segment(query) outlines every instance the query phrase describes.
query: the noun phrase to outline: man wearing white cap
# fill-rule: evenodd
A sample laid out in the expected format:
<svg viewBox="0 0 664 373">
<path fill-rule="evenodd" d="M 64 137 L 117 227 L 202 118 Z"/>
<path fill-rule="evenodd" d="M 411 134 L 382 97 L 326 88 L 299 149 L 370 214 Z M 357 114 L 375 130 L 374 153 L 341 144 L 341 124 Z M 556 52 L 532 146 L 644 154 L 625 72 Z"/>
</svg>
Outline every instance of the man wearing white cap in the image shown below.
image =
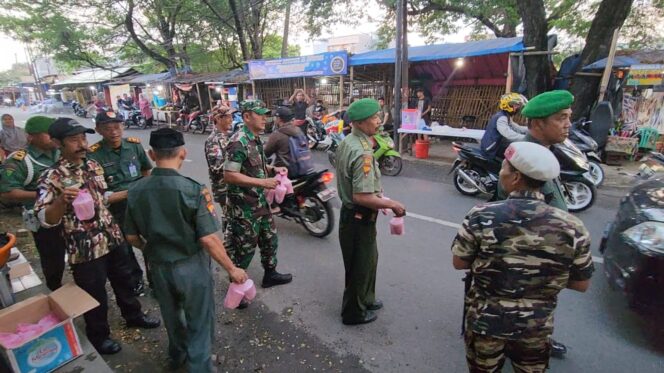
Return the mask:
<svg viewBox="0 0 664 373">
<path fill-rule="evenodd" d="M 590 235 L 580 220 L 567 212 L 547 205 L 540 190 L 546 181 L 558 177 L 560 168 L 555 156 L 546 148 L 538 144 L 527 142 L 514 142 L 507 148 L 499 177 L 501 185 L 509 196 L 507 200 L 483 204 L 470 210 L 452 245 L 454 268 L 460 270 L 470 270 L 472 282 L 467 290 L 464 307 L 464 334 L 468 367 L 471 372 L 501 371 L 506 357 L 510 358 L 515 372 L 545 372 L 550 355 L 550 337 L 553 332 L 553 312 L 556 306 L 558 293 L 565 288 L 582 292 L 586 291 L 594 268 L 590 251 Z"/>
</svg>

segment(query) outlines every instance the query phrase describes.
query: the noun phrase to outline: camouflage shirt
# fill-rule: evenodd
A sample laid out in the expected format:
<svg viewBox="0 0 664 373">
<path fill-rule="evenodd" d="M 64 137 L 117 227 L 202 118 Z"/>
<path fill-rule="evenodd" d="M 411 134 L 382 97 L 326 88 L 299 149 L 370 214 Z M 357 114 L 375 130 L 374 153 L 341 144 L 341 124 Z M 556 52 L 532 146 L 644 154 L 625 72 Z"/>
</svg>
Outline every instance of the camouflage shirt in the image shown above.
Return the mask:
<svg viewBox="0 0 664 373">
<path fill-rule="evenodd" d="M 226 152 L 227 158 L 224 164 L 224 171 L 239 172 L 250 177 L 264 179 L 268 177 L 266 166 L 266 161 L 263 149 L 263 144 L 259 137 L 253 134 L 247 126 L 242 126 L 242 128 L 231 137 L 226 148 Z M 231 217 L 249 219 L 270 214 L 270 210 L 263 187 L 247 187 L 235 185 L 228 185 L 227 203 L 228 207 L 227 214 Z"/>
<path fill-rule="evenodd" d="M 34 208 L 37 215 L 44 226 L 48 226 L 44 221 L 44 210 L 57 198 L 61 195 L 64 188 L 68 187 L 77 186 L 81 189 L 87 189 L 90 193 L 95 202 L 95 217 L 89 220 L 82 221 L 78 219 L 71 204 L 67 209 L 61 220 L 68 252 L 70 264 L 84 263 L 98 258 L 107 254 L 118 245 L 125 241 L 118 225 L 114 223 L 110 212 L 103 202 L 103 195 L 107 188 L 103 169 L 100 164 L 93 160 L 86 160 L 82 165 L 74 165 L 61 157 L 53 166 L 44 172 L 39 180 L 39 189 L 38 198 Z"/>
<path fill-rule="evenodd" d="M 467 309 L 466 324 L 474 333 L 502 338 L 518 338 L 536 330 L 542 332 L 553 330 L 553 312 L 556 306 L 558 293 L 565 288 L 570 280 L 579 281 L 590 279 L 594 268 L 590 251 L 590 235 L 580 220 L 571 214 L 550 206 L 544 202 L 544 195 L 538 192 L 513 192 L 507 200 L 480 205 L 470 210 L 452 245 L 453 254 L 470 263 L 474 283 L 465 299 Z"/>
<path fill-rule="evenodd" d="M 226 157 L 226 148 L 230 140 L 229 136 L 225 133 L 219 131 L 215 128 L 206 141 L 204 147 L 206 158 L 208 165 L 209 176 L 211 183 L 212 194 L 217 202 L 221 203 L 223 200 L 227 192 L 227 186 L 223 180 L 223 168 Z"/>
</svg>

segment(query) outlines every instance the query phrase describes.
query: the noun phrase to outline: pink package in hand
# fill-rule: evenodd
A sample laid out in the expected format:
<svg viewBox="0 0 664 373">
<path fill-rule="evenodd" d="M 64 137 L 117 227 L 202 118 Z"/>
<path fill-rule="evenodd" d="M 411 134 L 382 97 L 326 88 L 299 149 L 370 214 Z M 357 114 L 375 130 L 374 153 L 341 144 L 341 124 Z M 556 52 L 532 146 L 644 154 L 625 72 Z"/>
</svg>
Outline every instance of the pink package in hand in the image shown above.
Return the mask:
<svg viewBox="0 0 664 373">
<path fill-rule="evenodd" d="M 255 286 L 252 280 L 250 278 L 242 284 L 230 283 L 226 296 L 224 300 L 224 307 L 230 309 L 234 309 L 238 307 L 243 299 L 250 301 L 254 299 L 256 295 L 256 291 Z"/>
<path fill-rule="evenodd" d="M 266 197 L 268 205 L 271 205 L 273 202 L 275 198 L 275 190 L 273 189 L 269 189 L 266 193 Z"/>
<path fill-rule="evenodd" d="M 86 188 L 79 191 L 79 192 L 76 198 L 72 204 L 76 215 L 79 220 L 83 221 L 92 219 L 95 215 L 95 205 L 94 200 Z"/>
<path fill-rule="evenodd" d="M 405 231 L 404 222 L 404 221 L 403 217 L 394 217 L 389 221 L 390 227 L 390 231 L 392 235 L 403 235 Z"/>
</svg>

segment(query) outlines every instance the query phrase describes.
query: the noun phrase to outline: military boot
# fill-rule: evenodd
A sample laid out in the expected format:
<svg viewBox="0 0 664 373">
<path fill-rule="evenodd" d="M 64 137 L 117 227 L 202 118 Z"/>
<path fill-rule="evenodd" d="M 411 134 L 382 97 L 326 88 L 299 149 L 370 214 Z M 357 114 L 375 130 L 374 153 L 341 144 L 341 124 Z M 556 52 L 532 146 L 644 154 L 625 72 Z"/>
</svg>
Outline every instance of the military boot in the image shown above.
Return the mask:
<svg viewBox="0 0 664 373">
<path fill-rule="evenodd" d="M 262 282 L 262 287 L 267 288 L 278 285 L 286 284 L 292 281 L 292 274 L 282 274 L 277 272 L 276 269 L 266 269 Z"/>
</svg>

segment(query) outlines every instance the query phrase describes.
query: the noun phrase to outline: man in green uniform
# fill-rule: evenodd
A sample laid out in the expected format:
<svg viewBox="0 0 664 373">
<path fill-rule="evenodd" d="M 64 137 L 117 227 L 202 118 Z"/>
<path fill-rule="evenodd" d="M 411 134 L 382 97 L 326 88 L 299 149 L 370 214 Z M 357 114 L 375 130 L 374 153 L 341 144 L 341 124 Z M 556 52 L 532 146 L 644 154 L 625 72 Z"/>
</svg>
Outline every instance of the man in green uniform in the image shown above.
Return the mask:
<svg viewBox="0 0 664 373">
<path fill-rule="evenodd" d="M 348 325 L 368 323 L 377 319 L 376 311 L 382 307 L 382 303 L 375 298 L 375 286 L 378 254 L 376 239 L 376 219 L 378 209 L 391 209 L 396 216 L 405 216 L 405 208 L 400 202 L 381 198 L 382 191 L 379 168 L 373 156 L 373 137 L 382 123 L 378 114 L 381 109 L 379 103 L 372 99 L 362 99 L 352 103 L 347 112 L 349 118 L 353 125 L 352 132 L 341 143 L 337 152 L 338 189 L 342 204 L 339 227 L 339 237 L 345 268 L 345 285 L 341 314 L 343 323 Z"/>
<path fill-rule="evenodd" d="M 33 207 L 37 197 L 38 179 L 44 171 L 55 163 L 61 155 L 57 147 L 48 134 L 48 129 L 55 119 L 42 116 L 32 116 L 26 123 L 25 130 L 27 134 L 28 144 L 27 148 L 11 153 L 3 165 L 0 177 L 0 199 L 16 203 L 22 203 L 24 207 L 23 215 L 25 227 L 32 232 L 33 238 L 40 257 L 40 261 L 47 287 L 51 290 L 55 290 L 60 287 L 65 266 L 65 251 L 66 247 L 62 234 L 62 227 L 44 228 L 40 225 L 33 212 Z"/>
<path fill-rule="evenodd" d="M 233 282 L 242 283 L 248 278 L 244 270 L 235 267 L 227 255 L 221 240 L 216 234 L 219 228 L 211 195 L 207 188 L 197 182 L 178 173 L 187 154 L 182 134 L 172 129 L 165 128 L 151 132 L 149 156 L 158 164 L 150 176 L 138 181 L 129 189 L 128 206 L 125 222 L 125 232 L 131 244 L 143 250 L 151 269 L 154 291 L 160 307 L 169 338 L 169 354 L 171 369 L 187 363 L 188 372 L 209 372 L 213 369 L 211 360 L 214 331 L 214 285 L 211 268 L 210 256 L 225 269 Z"/>
<path fill-rule="evenodd" d="M 590 251 L 590 235 L 580 219 L 560 209 L 547 205 L 540 190 L 546 182 L 558 176 L 560 168 L 555 156 L 543 146 L 528 142 L 514 142 L 507 148 L 499 178 L 504 189 L 509 195 L 507 200 L 487 203 L 473 208 L 467 215 L 452 245 L 454 268 L 471 271 L 472 283 L 465 297 L 464 309 L 465 341 L 469 372 L 500 372 L 506 357 L 510 358 L 515 372 L 545 372 L 550 354 L 550 337 L 553 332 L 553 316 L 559 291 L 566 288 L 582 292 L 586 291 L 594 268 Z"/>
<path fill-rule="evenodd" d="M 84 314 L 88 339 L 101 354 L 114 354 L 121 350 L 120 344 L 110 338 L 110 327 L 108 321 L 108 296 L 106 288 L 107 279 L 109 280 L 122 315 L 128 327 L 156 328 L 160 325 L 160 321 L 144 315 L 137 297 L 132 292 L 132 285 L 129 280 L 130 272 L 127 252 L 121 249 L 125 244 L 122 232 L 107 207 L 118 196 L 114 193 L 108 197 L 105 193 L 107 188 L 103 169 L 99 163 L 87 158 L 88 145 L 86 135 L 94 131 L 78 124 L 75 120 L 68 118 L 58 118 L 49 128 L 49 135 L 60 146 L 61 156 L 55 164 L 44 172 L 38 182 L 38 198 L 34 206 L 35 213 L 43 227 L 50 228 L 62 225 L 63 232 L 75 283 L 98 301 L 100 305 Z M 83 192 L 87 193 L 92 200 L 91 206 L 94 211 L 93 217 L 81 216 L 73 207 L 74 200 Z"/>
<path fill-rule="evenodd" d="M 274 222 L 266 197 L 265 189 L 274 189 L 277 185 L 276 179 L 267 177 L 281 171 L 288 172 L 284 167 L 274 167 L 267 165 L 262 141 L 258 135 L 265 130 L 266 116 L 270 112 L 260 100 L 248 100 L 240 103 L 244 125 L 232 136 L 226 149 L 227 157 L 224 166 L 224 179 L 228 186 L 226 218 L 225 242 L 229 253 L 235 265 L 247 269 L 254 255 L 256 246 L 260 249 L 262 265 L 265 271 L 261 286 L 265 288 L 292 282 L 292 274 L 281 274 L 276 271 L 278 239 Z M 240 306 L 246 308 L 246 302 Z"/>
<path fill-rule="evenodd" d="M 528 126 L 529 132 L 522 141 L 533 142 L 549 148 L 556 144 L 564 142 L 567 138 L 571 124 L 570 120 L 572 113 L 571 106 L 574 100 L 573 94 L 565 90 L 556 90 L 543 93 L 530 100 L 521 111 L 521 115 L 529 119 Z M 568 211 L 559 176 L 546 182 L 541 191 L 547 203 L 564 211 Z M 499 184 L 497 194 L 497 200 L 502 200 L 508 197 Z"/>
<path fill-rule="evenodd" d="M 117 192 L 118 201 L 110 205 L 109 209 L 119 226 L 123 226 L 125 211 L 127 207 L 126 197 L 129 186 L 137 180 L 149 174 L 152 166 L 141 144 L 140 139 L 133 137 L 123 138 L 124 122 L 112 112 L 103 111 L 98 113 L 95 119 L 96 131 L 104 138 L 90 147 L 88 157 L 98 162 L 104 169 L 104 174 L 108 187 L 108 194 Z M 132 247 L 127 244 L 123 249 L 127 251 L 132 269 L 132 280 L 134 292 L 137 296 L 143 293 L 143 272 L 136 258 Z"/>
<path fill-rule="evenodd" d="M 553 145 L 564 142 L 568 135 L 571 124 L 570 120 L 572 112 L 571 108 L 574 98 L 572 94 L 565 90 L 556 90 L 543 93 L 536 96 L 526 104 L 520 114 L 529 119 L 528 126 L 529 132 L 522 141 L 537 143 L 550 149 Z M 540 190 L 547 204 L 568 212 L 566 200 L 563 193 L 563 188 L 559 177 L 555 177 L 544 184 Z M 551 339 L 552 356 L 556 358 L 563 358 L 567 351 L 566 345 Z M 506 199 L 507 195 L 499 184 L 497 190 L 497 201 Z"/>
</svg>

